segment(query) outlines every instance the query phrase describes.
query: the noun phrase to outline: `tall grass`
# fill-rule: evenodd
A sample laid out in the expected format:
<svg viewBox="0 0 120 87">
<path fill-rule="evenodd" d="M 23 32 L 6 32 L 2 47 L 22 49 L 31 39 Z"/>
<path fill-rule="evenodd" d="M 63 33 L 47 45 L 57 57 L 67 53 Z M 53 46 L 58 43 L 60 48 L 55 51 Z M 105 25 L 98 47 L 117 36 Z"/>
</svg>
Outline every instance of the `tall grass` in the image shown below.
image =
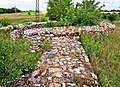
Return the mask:
<svg viewBox="0 0 120 87">
<path fill-rule="evenodd" d="M 81 41 L 86 51 L 86 52 L 90 58 L 90 60 L 93 66 L 95 71 L 98 76 L 99 82 L 101 87 L 119 87 L 120 85 L 120 22 L 115 24 L 117 24 L 116 32 L 113 34 L 109 34 L 109 36 L 105 35 L 101 36 L 102 37 L 98 36 L 96 38 L 89 36 L 86 34 L 85 33 L 81 35 Z"/>
</svg>

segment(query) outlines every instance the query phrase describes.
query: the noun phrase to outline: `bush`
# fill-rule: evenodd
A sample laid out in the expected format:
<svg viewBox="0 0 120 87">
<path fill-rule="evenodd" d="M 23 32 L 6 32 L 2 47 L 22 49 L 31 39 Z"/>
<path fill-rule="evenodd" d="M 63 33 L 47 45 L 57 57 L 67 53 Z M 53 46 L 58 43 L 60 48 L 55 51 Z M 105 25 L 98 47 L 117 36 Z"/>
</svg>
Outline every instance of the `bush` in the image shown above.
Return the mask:
<svg viewBox="0 0 120 87">
<path fill-rule="evenodd" d="M 108 20 L 112 21 L 110 22 L 117 20 L 118 15 L 116 14 L 109 14 L 108 16 Z"/>
<path fill-rule="evenodd" d="M 28 42 L 25 41 L 27 40 L 20 39 L 16 41 L 12 41 L 8 38 L 10 38 L 9 35 L 9 31 L 1 30 L 0 33 L 0 37 L 1 35 L 0 40 L 0 83 L 1 85 L 5 85 L 8 81 L 11 81 L 22 76 L 23 75 L 27 74 L 31 72 L 35 69 L 37 61 L 41 58 L 40 57 L 35 51 L 35 53 L 31 53 L 29 50 L 29 46 L 32 45 Z"/>
<path fill-rule="evenodd" d="M 28 15 L 31 15 L 31 12 L 28 12 Z"/>
<path fill-rule="evenodd" d="M 12 24 L 12 20 L 7 18 L 2 18 L 4 19 L 0 19 L 0 26 L 6 26 Z"/>
</svg>

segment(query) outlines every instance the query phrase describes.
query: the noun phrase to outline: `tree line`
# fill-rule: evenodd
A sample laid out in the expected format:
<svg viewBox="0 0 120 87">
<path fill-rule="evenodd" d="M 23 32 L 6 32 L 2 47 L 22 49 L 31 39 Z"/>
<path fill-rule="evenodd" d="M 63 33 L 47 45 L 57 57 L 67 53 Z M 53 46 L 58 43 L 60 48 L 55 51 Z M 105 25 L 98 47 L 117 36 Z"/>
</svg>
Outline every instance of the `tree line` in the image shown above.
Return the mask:
<svg viewBox="0 0 120 87">
<path fill-rule="evenodd" d="M 7 13 L 11 13 L 20 12 L 22 11 L 15 7 L 11 7 L 13 8 L 0 8 L 0 14 Z"/>
</svg>

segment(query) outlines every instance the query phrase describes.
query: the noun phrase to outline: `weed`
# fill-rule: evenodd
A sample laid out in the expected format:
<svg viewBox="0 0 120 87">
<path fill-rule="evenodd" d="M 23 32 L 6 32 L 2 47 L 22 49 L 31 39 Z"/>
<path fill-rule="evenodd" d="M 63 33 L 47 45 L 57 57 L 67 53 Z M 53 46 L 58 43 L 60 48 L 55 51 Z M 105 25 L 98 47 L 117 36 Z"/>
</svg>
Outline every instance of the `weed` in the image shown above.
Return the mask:
<svg viewBox="0 0 120 87">
<path fill-rule="evenodd" d="M 52 41 L 50 40 L 46 40 L 45 43 L 44 41 L 42 45 L 41 43 L 41 48 L 43 49 L 47 49 L 52 47 Z"/>
<path fill-rule="evenodd" d="M 80 77 L 78 76 L 74 76 L 72 80 L 72 82 L 77 84 L 80 83 Z"/>
</svg>

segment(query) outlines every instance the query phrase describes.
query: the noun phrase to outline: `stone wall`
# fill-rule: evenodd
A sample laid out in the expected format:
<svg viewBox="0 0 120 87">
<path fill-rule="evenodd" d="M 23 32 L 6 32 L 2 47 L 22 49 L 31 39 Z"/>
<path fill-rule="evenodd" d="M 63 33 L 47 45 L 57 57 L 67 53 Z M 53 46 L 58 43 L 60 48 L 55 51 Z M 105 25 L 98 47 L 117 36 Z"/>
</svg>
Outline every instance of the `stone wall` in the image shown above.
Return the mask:
<svg viewBox="0 0 120 87">
<path fill-rule="evenodd" d="M 13 81 L 12 83 L 8 84 L 8 87 L 99 87 L 98 78 L 97 80 L 97 75 L 94 73 L 93 68 L 90 63 L 89 58 L 85 52 L 81 42 L 79 41 L 80 35 L 82 31 L 86 31 L 89 34 L 93 35 L 106 33 L 113 32 L 115 28 L 115 25 L 109 23 L 103 22 L 100 25 L 92 26 L 72 27 L 74 26 L 67 27 L 63 27 L 45 28 L 34 28 L 30 29 L 22 28 L 17 28 L 17 30 L 13 30 L 11 33 L 11 39 L 15 40 L 16 39 L 20 37 L 27 39 L 32 42 L 33 45 L 31 49 L 35 50 L 39 50 L 39 48 L 42 42 L 46 40 L 51 40 L 52 42 L 52 47 L 49 49 L 44 51 L 41 56 L 41 62 L 38 61 L 37 66 L 38 64 L 37 69 L 27 76 L 23 76 L 22 78 L 18 79 L 18 78 Z M 72 79 L 76 79 L 76 77 L 78 82 L 78 78 L 80 79 L 78 83 L 79 84 L 75 83 L 76 80 L 75 81 Z"/>
<path fill-rule="evenodd" d="M 114 31 L 115 27 L 115 25 L 110 23 L 105 22 L 101 22 L 99 25 L 93 26 L 82 26 L 78 27 L 80 26 L 76 27 L 72 26 L 66 27 L 62 27 L 46 28 L 42 28 L 45 24 L 45 22 L 41 23 L 33 23 L 29 25 L 22 25 L 20 24 L 16 26 L 16 30 L 13 30 L 11 33 L 11 39 L 14 40 L 20 37 L 22 37 L 32 42 L 33 44 L 32 50 L 33 49 L 39 49 L 40 44 L 43 42 L 43 41 L 52 39 L 53 37 L 60 36 L 68 36 L 73 39 L 78 40 L 79 40 L 81 32 L 84 31 L 88 32 L 87 33 L 92 35 L 93 36 L 97 35 L 97 34 L 101 35 L 105 33 L 109 33 Z"/>
</svg>

